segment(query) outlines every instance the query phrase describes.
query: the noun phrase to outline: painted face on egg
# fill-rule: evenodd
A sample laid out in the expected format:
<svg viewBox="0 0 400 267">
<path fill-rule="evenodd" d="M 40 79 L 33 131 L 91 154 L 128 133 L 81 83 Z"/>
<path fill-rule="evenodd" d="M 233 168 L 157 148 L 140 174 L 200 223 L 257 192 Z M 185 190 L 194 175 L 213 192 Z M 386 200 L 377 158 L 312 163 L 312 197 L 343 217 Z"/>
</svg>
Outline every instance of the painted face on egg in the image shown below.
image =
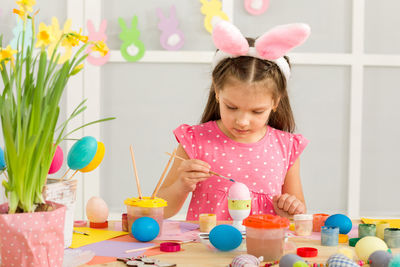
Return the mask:
<svg viewBox="0 0 400 267">
<path fill-rule="evenodd" d="M 220 129 L 229 137 L 235 141 L 245 143 L 253 143 L 259 141 L 265 134 L 267 129 L 266 125 L 271 112 L 276 105 L 273 97 L 272 90 L 266 88 L 265 84 L 245 83 L 235 79 L 225 85 L 221 90 L 216 90 L 216 96 L 219 101 L 219 104 L 221 119 L 217 122 Z"/>
</svg>

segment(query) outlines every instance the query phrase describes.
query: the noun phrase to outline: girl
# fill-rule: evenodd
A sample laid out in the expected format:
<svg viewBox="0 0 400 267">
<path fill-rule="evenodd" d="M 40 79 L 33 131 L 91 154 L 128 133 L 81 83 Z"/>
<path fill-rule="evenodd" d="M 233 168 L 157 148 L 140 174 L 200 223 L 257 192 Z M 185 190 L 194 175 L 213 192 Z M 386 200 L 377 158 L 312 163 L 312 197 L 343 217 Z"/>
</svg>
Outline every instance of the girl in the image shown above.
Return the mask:
<svg viewBox="0 0 400 267">
<path fill-rule="evenodd" d="M 309 142 L 301 135 L 292 133 L 295 127 L 294 120 L 286 88 L 290 72 L 289 60 L 282 56 L 292 48 L 302 43 L 308 37 L 310 30 L 306 24 L 295 24 L 276 27 L 256 40 L 243 38 L 238 29 L 228 22 L 222 21 L 213 28 L 213 39 L 218 49 L 213 62 L 212 83 L 207 104 L 202 117 L 200 125 L 191 126 L 184 124 L 175 129 L 174 133 L 179 144 L 176 154 L 186 160 L 175 160 L 159 192 L 158 196 L 167 200 L 168 204 L 165 210 L 165 217 L 171 217 L 179 211 L 191 191 L 192 197 L 187 215 L 187 220 L 198 220 L 200 213 L 215 213 L 218 220 L 231 220 L 228 210 L 227 196 L 231 181 L 210 174 L 210 170 L 247 185 L 252 195 L 251 214 L 276 214 L 287 217 L 294 214 L 305 213 L 306 209 L 300 178 L 300 165 L 299 156 Z"/>
</svg>

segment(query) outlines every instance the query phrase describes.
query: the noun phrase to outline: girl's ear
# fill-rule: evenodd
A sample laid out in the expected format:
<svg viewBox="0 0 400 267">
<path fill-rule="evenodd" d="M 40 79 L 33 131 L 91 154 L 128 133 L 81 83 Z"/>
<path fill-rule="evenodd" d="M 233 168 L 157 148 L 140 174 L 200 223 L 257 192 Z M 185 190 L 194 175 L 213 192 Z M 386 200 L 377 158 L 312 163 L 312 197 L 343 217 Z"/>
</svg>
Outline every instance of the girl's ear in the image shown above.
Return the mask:
<svg viewBox="0 0 400 267">
<path fill-rule="evenodd" d="M 277 97 L 279 98 L 272 100 L 274 101 L 272 110 L 275 112 L 277 109 L 279 105 L 280 101 L 280 97 Z"/>
</svg>

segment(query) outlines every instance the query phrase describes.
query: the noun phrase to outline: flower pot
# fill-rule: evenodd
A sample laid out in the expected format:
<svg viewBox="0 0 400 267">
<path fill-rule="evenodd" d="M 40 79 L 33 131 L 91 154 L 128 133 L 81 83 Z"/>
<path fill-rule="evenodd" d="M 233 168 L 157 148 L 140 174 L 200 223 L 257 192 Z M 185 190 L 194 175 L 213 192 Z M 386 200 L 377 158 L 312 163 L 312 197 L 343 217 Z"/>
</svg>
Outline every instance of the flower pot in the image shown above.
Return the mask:
<svg viewBox="0 0 400 267">
<path fill-rule="evenodd" d="M 73 229 L 74 217 L 74 213 L 76 198 L 77 180 L 75 179 L 73 180 L 67 180 L 60 182 L 56 180 L 48 180 L 48 181 L 43 191 L 44 198 L 48 201 L 52 201 L 66 206 L 66 210 L 64 230 L 64 248 L 69 247 L 72 243 Z"/>
<path fill-rule="evenodd" d="M 8 214 L 8 203 L 0 204 L 0 241 L 1 262 L 2 266 L 16 266 L 54 267 L 63 265 L 64 245 L 64 223 L 66 207 L 60 204 L 54 203 L 47 201 L 48 204 L 55 208 L 51 211 L 28 213 L 22 213 Z"/>
</svg>

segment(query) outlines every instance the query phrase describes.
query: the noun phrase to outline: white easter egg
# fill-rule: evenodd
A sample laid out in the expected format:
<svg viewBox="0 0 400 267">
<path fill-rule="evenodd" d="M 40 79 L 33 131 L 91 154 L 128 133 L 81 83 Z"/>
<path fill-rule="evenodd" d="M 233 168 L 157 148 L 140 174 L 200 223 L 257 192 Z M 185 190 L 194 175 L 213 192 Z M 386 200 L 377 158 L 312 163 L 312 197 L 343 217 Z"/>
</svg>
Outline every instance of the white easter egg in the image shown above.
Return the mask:
<svg viewBox="0 0 400 267">
<path fill-rule="evenodd" d="M 101 223 L 107 221 L 108 216 L 109 212 L 108 207 L 106 203 L 102 198 L 93 196 L 95 197 L 90 198 L 87 203 L 86 206 L 86 215 L 89 221 L 92 222 L 97 223 Z"/>
</svg>

